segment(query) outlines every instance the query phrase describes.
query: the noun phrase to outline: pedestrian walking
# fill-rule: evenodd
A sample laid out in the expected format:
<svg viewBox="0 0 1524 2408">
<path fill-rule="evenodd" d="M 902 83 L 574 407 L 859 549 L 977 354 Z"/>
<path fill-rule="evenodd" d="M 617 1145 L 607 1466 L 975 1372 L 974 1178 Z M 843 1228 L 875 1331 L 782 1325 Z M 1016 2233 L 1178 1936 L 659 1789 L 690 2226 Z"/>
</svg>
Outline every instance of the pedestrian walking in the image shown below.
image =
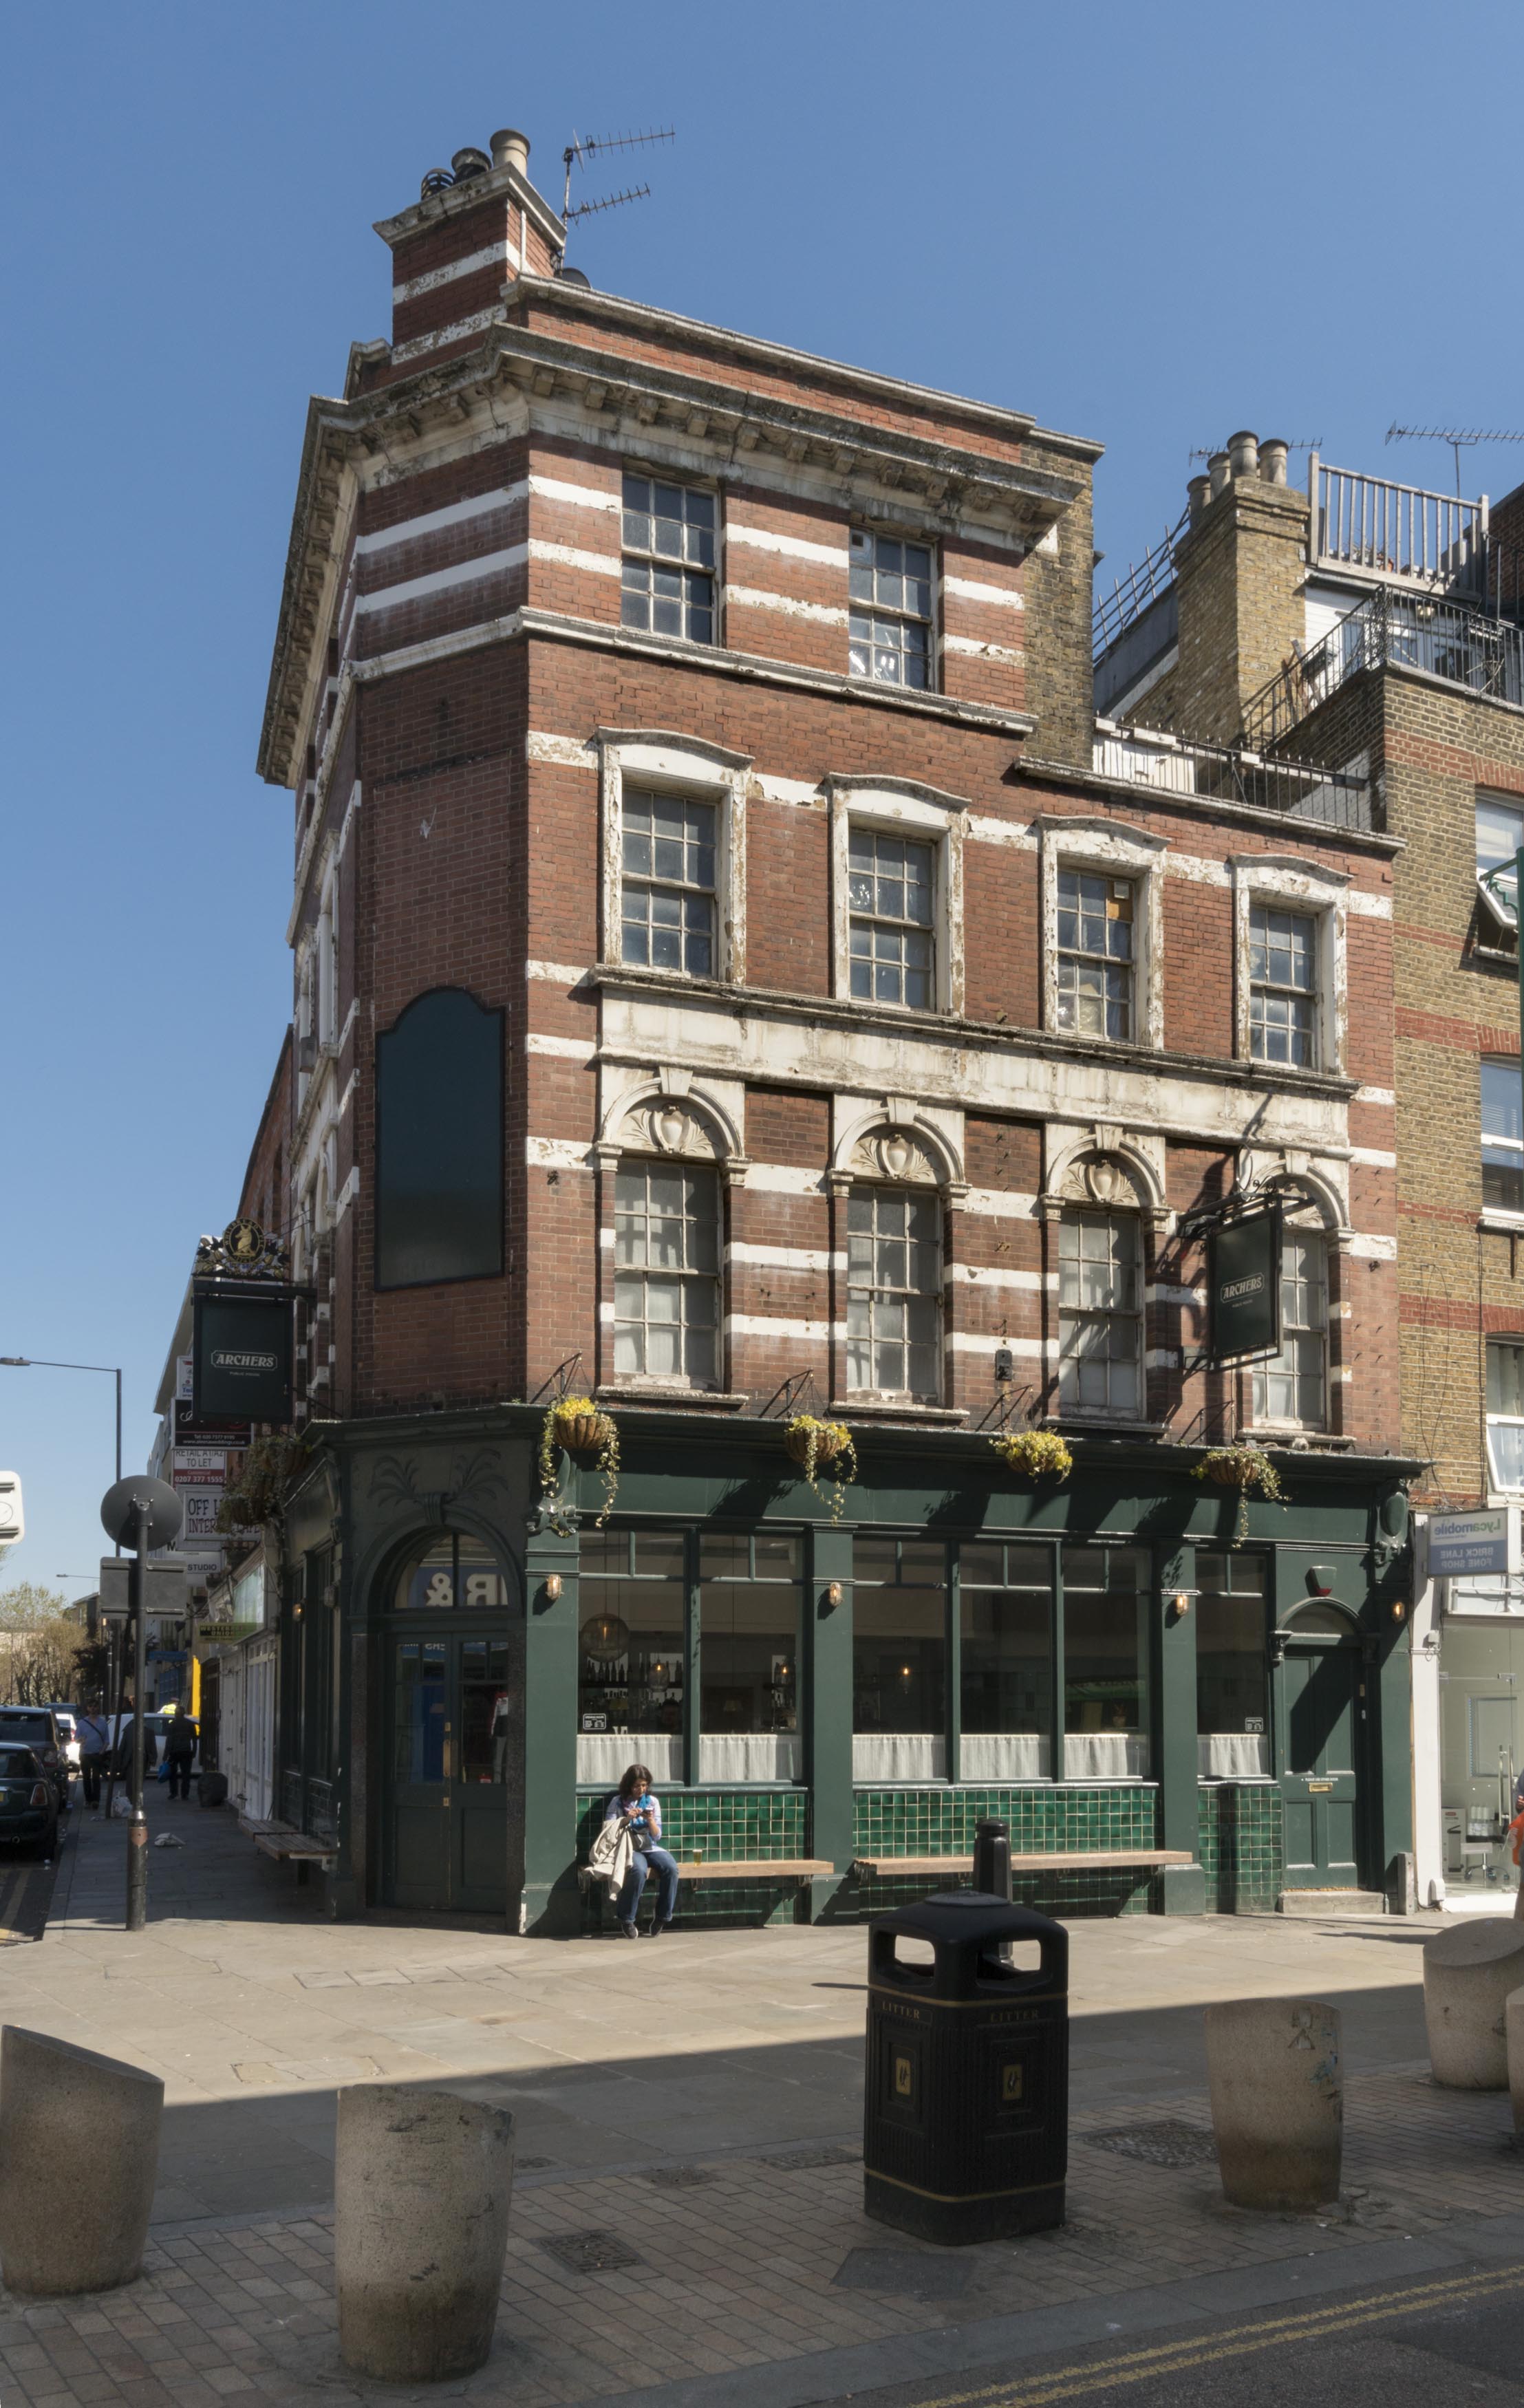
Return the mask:
<svg viewBox="0 0 1524 2408">
<path fill-rule="evenodd" d="M 80 1768 L 86 1805 L 93 1812 L 99 1811 L 102 1780 L 108 1768 L 111 1742 L 109 1720 L 102 1711 L 94 1710 L 80 1716 L 78 1732 L 80 1753 Z"/>
<path fill-rule="evenodd" d="M 172 1715 L 165 1740 L 165 1754 L 170 1799 L 180 1798 L 188 1800 L 191 1770 L 199 1742 L 199 1731 L 195 1721 L 183 1707 Z"/>
<path fill-rule="evenodd" d="M 639 1905 L 650 1872 L 657 1876 L 657 1899 L 651 1936 L 659 1936 L 669 1925 L 675 1906 L 680 1876 L 676 1859 L 661 1845 L 662 1825 L 660 1805 L 652 1789 L 654 1776 L 648 1767 L 634 1763 L 625 1770 L 617 1792 L 608 1800 L 604 1820 L 627 1833 L 632 1852 L 615 1909 L 623 1937 L 637 1939 Z"/>
</svg>

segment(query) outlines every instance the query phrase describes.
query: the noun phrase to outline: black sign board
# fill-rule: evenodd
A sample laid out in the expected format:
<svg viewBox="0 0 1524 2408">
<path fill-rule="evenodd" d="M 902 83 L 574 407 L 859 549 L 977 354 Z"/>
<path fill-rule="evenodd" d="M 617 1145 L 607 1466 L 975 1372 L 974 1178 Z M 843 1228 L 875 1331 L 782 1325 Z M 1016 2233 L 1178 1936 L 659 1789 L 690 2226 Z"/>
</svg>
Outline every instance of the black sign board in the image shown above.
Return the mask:
<svg viewBox="0 0 1524 2408">
<path fill-rule="evenodd" d="M 1276 1353 L 1281 1341 L 1280 1314 L 1282 1211 L 1276 1204 L 1214 1226 L 1208 1235 L 1208 1272 L 1211 1363 L 1217 1365 Z"/>
<path fill-rule="evenodd" d="M 197 1421 L 225 1418 L 287 1426 L 292 1419 L 293 1307 L 289 1291 L 242 1294 L 224 1291 L 195 1296 L 193 1353 L 193 1411 Z"/>
<path fill-rule="evenodd" d="M 252 1444 L 252 1432 L 249 1421 L 197 1416 L 189 1403 L 177 1402 L 174 1411 L 174 1436 L 176 1444 L 200 1444 L 220 1446 L 227 1449 L 245 1450 Z"/>
</svg>

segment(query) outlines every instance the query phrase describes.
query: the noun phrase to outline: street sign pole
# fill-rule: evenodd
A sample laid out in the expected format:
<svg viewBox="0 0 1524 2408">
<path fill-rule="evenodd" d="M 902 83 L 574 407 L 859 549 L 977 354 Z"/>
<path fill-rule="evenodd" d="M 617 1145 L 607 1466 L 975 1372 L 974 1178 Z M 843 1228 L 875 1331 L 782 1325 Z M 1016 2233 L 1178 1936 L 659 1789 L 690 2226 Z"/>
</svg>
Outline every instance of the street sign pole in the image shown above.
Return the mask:
<svg viewBox="0 0 1524 2408">
<path fill-rule="evenodd" d="M 132 1810 L 127 1835 L 126 1929 L 138 1932 L 146 1927 L 148 1897 L 148 1839 L 144 1800 L 148 1562 L 150 1549 L 169 1547 L 179 1535 L 184 1514 L 180 1502 L 169 1484 L 142 1475 L 117 1482 L 102 1501 L 101 1519 L 108 1537 L 118 1543 L 131 1542 L 135 1558 L 128 1574 L 133 1622 L 135 1679 L 132 1777 Z"/>
</svg>

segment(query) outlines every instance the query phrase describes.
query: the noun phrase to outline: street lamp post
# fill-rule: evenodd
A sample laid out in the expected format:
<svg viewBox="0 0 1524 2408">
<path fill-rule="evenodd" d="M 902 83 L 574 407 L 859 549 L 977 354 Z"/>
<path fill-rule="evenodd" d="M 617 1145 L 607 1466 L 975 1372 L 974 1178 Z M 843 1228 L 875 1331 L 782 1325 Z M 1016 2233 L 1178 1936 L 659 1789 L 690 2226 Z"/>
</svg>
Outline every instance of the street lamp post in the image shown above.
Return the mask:
<svg viewBox="0 0 1524 2408">
<path fill-rule="evenodd" d="M 122 1397 L 121 1367 L 95 1366 L 52 1361 L 42 1358 L 0 1357 L 0 1368 L 50 1368 L 111 1376 L 115 1383 L 115 1482 L 120 1484 L 122 1476 Z M 120 1555 L 121 1548 L 119 1543 L 114 1551 Z"/>
</svg>

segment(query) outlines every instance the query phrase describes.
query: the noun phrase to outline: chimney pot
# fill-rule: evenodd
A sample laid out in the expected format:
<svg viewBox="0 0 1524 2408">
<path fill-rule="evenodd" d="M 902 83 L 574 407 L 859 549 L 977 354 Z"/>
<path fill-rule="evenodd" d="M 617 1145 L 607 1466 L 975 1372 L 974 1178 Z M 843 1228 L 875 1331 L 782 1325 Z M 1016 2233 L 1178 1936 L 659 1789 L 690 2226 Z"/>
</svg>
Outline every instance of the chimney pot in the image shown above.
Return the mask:
<svg viewBox="0 0 1524 2408">
<path fill-rule="evenodd" d="M 473 179 L 489 172 L 491 163 L 486 154 L 474 146 L 468 146 L 453 154 L 452 167 L 457 184 Z"/>
<path fill-rule="evenodd" d="M 1194 526 L 1200 520 L 1206 507 L 1212 487 L 1212 480 L 1205 474 L 1201 474 L 1189 479 L 1187 488 L 1190 523 Z"/>
<path fill-rule="evenodd" d="M 1210 455 L 1208 464 L 1210 494 L 1214 498 L 1223 491 L 1229 480 L 1229 455 L 1228 452 L 1218 452 Z"/>
<path fill-rule="evenodd" d="M 1270 484 L 1285 486 L 1287 480 L 1287 475 L 1288 444 L 1280 438 L 1266 438 L 1259 448 L 1259 473 L 1262 480 Z"/>
<path fill-rule="evenodd" d="M 1229 453 L 1231 474 L 1234 478 L 1257 476 L 1258 467 L 1258 449 L 1256 436 L 1252 431 L 1241 430 L 1229 437 Z"/>
<path fill-rule="evenodd" d="M 521 177 L 527 178 L 527 166 L 530 146 L 527 136 L 513 129 L 501 129 L 491 136 L 492 163 L 495 169 L 511 166 Z"/>
</svg>

